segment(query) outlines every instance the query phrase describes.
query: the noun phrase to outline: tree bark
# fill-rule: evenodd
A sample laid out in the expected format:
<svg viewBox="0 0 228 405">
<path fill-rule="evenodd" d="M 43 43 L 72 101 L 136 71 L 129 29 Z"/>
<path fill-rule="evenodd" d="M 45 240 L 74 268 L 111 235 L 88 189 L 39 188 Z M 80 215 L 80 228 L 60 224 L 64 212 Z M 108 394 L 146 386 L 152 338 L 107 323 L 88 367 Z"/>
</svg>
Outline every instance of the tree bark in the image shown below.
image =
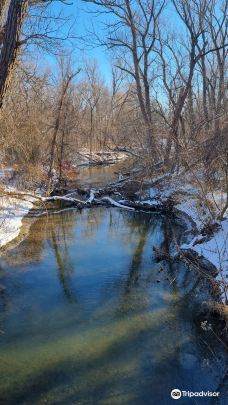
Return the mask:
<svg viewBox="0 0 228 405">
<path fill-rule="evenodd" d="M 22 25 L 26 15 L 29 1 L 27 0 L 11 0 L 9 5 L 7 18 L 5 28 L 3 43 L 1 52 L 0 57 L 0 109 L 2 106 L 4 97 L 8 89 L 10 82 L 12 78 L 12 74 L 14 69 L 16 60 L 19 50 L 19 39 Z"/>
<path fill-rule="evenodd" d="M 9 0 L 0 0 L 0 27 L 1 31 L 2 31 L 4 23 L 5 12 L 6 10 L 7 3 L 9 3 Z"/>
</svg>

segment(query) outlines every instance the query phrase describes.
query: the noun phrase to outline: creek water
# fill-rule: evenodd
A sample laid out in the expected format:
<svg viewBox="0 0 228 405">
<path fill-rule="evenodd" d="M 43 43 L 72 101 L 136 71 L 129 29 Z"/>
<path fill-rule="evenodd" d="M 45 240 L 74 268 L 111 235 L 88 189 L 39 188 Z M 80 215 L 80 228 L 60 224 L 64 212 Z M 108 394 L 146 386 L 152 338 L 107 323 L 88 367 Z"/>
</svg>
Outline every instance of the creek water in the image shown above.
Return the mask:
<svg viewBox="0 0 228 405">
<path fill-rule="evenodd" d="M 127 171 L 127 164 L 130 164 L 131 162 L 129 159 L 126 164 L 126 161 L 121 161 L 117 163 L 110 165 L 105 166 L 103 165 L 83 167 L 79 168 L 78 172 L 77 181 L 79 186 L 83 185 L 88 186 L 103 186 L 109 182 L 116 180 L 118 179 L 117 174 L 118 172 Z"/>
<path fill-rule="evenodd" d="M 227 403 L 224 382 L 226 355 L 222 344 L 210 330 L 203 330 L 196 315 L 202 299 L 202 293 L 206 287 L 196 273 L 179 260 L 157 262 L 154 248 L 170 251 L 175 249 L 174 236 L 177 241 L 184 241 L 187 236 L 185 226 L 160 214 L 124 211 L 114 208 L 100 207 L 79 211 L 72 209 L 58 214 L 41 217 L 32 224 L 26 240 L 0 258 L 0 403 L 17 405 L 24 404 L 85 405 L 90 404 L 131 405 L 172 404 L 174 400 L 170 396 L 170 391 L 175 388 L 192 391 L 220 391 L 219 402 L 202 398 L 192 399 L 184 397 L 178 402 L 185 404 Z"/>
</svg>

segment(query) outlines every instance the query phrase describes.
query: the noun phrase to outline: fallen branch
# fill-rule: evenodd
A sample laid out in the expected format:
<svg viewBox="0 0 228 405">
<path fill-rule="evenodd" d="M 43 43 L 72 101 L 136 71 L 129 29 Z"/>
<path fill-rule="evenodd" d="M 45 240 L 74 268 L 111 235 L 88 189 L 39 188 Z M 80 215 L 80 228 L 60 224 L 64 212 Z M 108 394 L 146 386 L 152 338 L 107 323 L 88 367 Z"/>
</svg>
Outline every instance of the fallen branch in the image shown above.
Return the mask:
<svg viewBox="0 0 228 405">
<path fill-rule="evenodd" d="M 41 199 L 43 202 L 60 201 L 64 201 L 69 202 L 73 204 L 86 204 L 86 202 L 79 199 L 74 198 L 70 197 L 62 196 L 52 196 L 48 197 L 41 197 Z"/>
<path fill-rule="evenodd" d="M 116 207 L 130 210 L 134 211 L 135 209 L 132 207 L 121 204 L 112 199 L 112 198 L 105 196 L 106 197 L 102 197 L 101 200 L 102 201 L 109 202 L 112 206 L 116 206 Z"/>
</svg>

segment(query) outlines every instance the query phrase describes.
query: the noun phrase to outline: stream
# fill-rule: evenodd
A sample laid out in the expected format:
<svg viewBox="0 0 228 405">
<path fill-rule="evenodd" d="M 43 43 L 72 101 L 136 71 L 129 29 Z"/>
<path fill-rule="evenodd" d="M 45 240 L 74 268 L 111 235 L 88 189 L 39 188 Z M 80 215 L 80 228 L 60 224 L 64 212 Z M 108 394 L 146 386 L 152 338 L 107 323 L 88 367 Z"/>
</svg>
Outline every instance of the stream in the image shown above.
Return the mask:
<svg viewBox="0 0 228 405">
<path fill-rule="evenodd" d="M 128 161 L 121 161 L 114 164 L 105 166 L 103 165 L 83 167 L 80 168 L 77 179 L 78 186 L 88 186 L 103 187 L 108 183 L 114 181 L 118 179 L 117 173 L 124 171 L 127 171 L 127 164 L 130 160 Z"/>
<path fill-rule="evenodd" d="M 169 252 L 175 250 L 174 235 L 177 242 L 185 242 L 188 237 L 185 225 L 177 220 L 171 220 L 159 213 L 130 212 L 116 208 L 97 207 L 83 210 L 70 209 L 33 220 L 29 233 L 22 242 L 0 258 L 0 403 L 6 405 L 61 405 L 125 405 L 173 404 L 170 391 L 175 388 L 188 391 L 220 391 L 218 402 L 210 398 L 194 398 L 182 397 L 179 404 L 225 404 L 227 396 L 224 380 L 227 359 L 224 347 L 213 332 L 203 329 L 197 315 L 200 304 L 209 295 L 205 280 L 200 279 L 195 271 L 190 269 L 181 261 L 156 260 L 154 248 Z M 84 179 L 86 184 L 91 181 L 99 183 L 105 181 L 114 172 L 115 167 L 87 169 Z M 23 220 L 28 224 L 31 218 Z"/>
</svg>

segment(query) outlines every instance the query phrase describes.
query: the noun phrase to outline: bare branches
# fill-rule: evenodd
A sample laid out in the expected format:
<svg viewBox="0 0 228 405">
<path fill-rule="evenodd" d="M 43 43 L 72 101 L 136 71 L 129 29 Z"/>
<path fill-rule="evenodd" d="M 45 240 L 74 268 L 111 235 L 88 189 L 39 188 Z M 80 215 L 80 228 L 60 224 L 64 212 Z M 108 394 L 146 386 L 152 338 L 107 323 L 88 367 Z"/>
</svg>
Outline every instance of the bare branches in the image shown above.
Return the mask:
<svg viewBox="0 0 228 405">
<path fill-rule="evenodd" d="M 123 72 L 131 76 L 135 84 L 137 96 L 141 112 L 147 131 L 147 139 L 148 145 L 153 146 L 153 154 L 156 159 L 157 153 L 156 143 L 153 135 L 152 124 L 153 120 L 151 106 L 150 83 L 152 79 L 150 72 L 153 59 L 152 54 L 155 44 L 157 31 L 160 17 L 165 5 L 164 1 L 159 2 L 152 1 L 150 2 L 139 0 L 132 2 L 125 0 L 121 2 L 101 0 L 103 1 L 85 0 L 98 6 L 101 13 L 104 11 L 113 15 L 114 20 L 106 26 L 108 32 L 106 40 L 107 47 L 115 50 L 118 62 L 114 64 Z"/>
<path fill-rule="evenodd" d="M 0 5 L 0 46 L 2 44 L 0 51 L 0 109 L 2 105 L 4 96 L 5 95 L 11 81 L 17 57 L 19 53 L 21 46 L 35 40 L 36 44 L 43 45 L 45 43 L 53 46 L 54 42 L 64 38 L 52 35 L 56 32 L 50 24 L 50 20 L 61 21 L 61 15 L 59 14 L 55 16 L 46 15 L 48 7 L 52 2 L 52 0 L 48 1 L 10 0 L 1 0 Z M 29 13 L 30 7 L 39 9 L 35 11 L 33 20 L 35 20 L 38 24 L 36 32 L 32 32 L 31 20 L 28 20 L 29 16 L 31 19 L 31 14 Z M 40 22 L 46 17 L 45 24 L 42 31 Z M 27 28 L 29 29 L 29 33 L 22 32 L 26 27 L 25 23 L 27 20 Z M 57 0 L 64 4 L 68 4 L 63 0 Z M 70 35 L 66 34 L 64 39 L 68 39 Z M 63 18 L 61 22 L 64 25 L 66 22 Z"/>
<path fill-rule="evenodd" d="M 75 76 L 79 74 L 80 70 L 73 72 L 70 71 L 70 65 L 68 64 L 65 72 L 63 71 L 63 75 L 58 104 L 56 117 L 53 132 L 50 154 L 50 160 L 49 167 L 48 176 L 47 195 L 49 195 L 51 191 L 52 183 L 52 173 L 55 155 L 56 144 L 58 132 L 59 131 L 61 115 L 64 101 L 65 98 L 69 87 L 72 81 L 75 77 Z M 61 166 L 61 161 L 60 163 L 60 168 Z"/>
</svg>

